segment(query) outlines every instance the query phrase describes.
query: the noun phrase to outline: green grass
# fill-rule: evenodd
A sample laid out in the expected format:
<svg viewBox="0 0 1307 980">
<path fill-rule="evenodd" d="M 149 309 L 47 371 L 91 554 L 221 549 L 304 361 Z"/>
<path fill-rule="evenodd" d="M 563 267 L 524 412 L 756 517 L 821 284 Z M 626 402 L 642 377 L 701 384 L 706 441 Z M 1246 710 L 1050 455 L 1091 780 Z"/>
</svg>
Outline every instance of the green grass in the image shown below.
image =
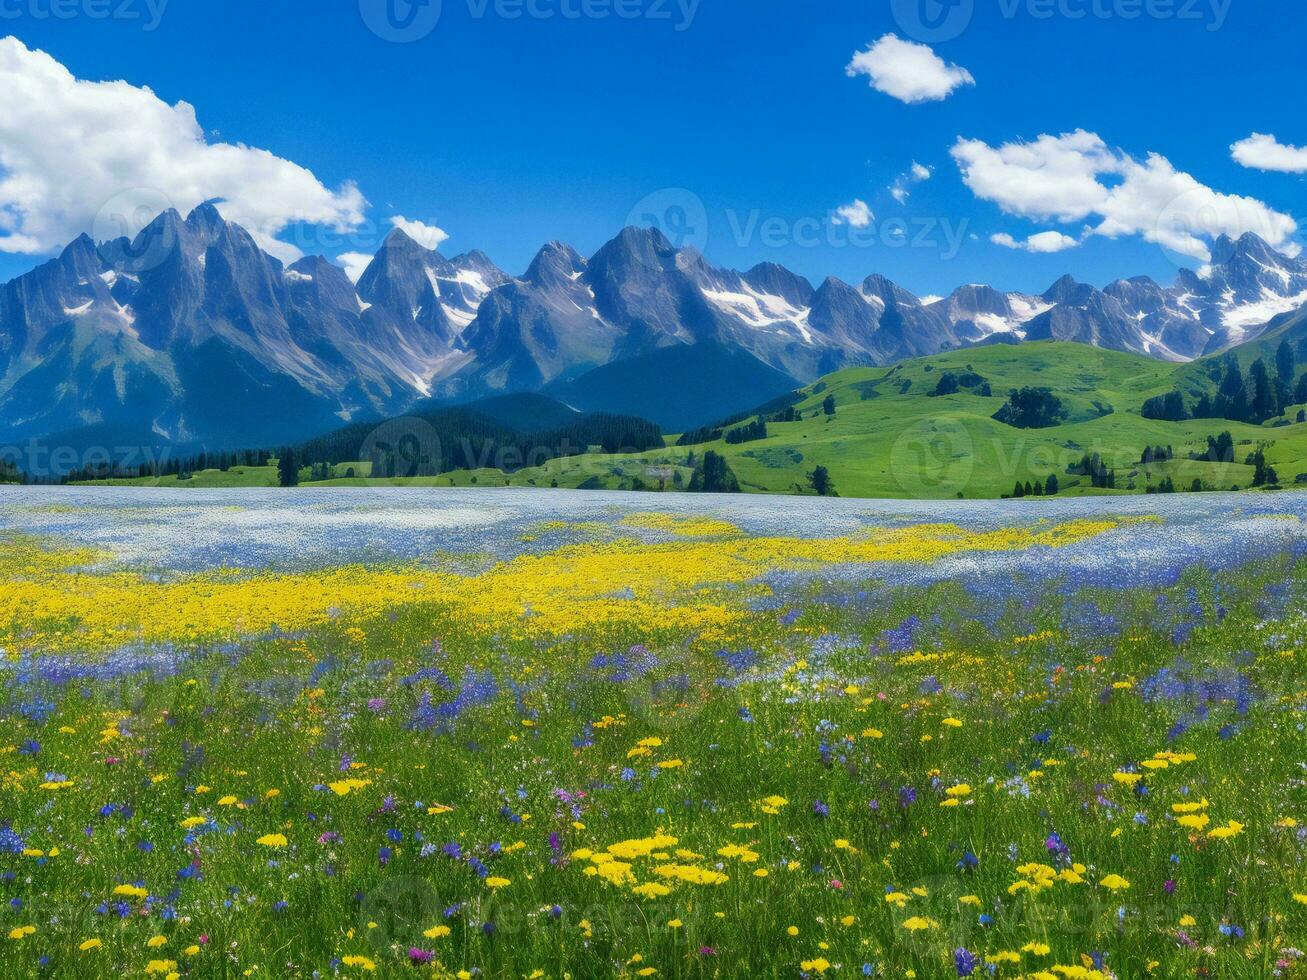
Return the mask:
<svg viewBox="0 0 1307 980">
<path fill-rule="evenodd" d="M 87 481 L 80 485 L 97 486 L 155 486 L 167 488 L 223 488 L 246 487 L 270 487 L 278 485 L 276 465 L 259 467 L 247 466 L 235 467 L 226 471 L 212 469 L 197 471 L 187 479 L 182 479 L 177 475 L 126 480 L 105 480 Z"/>
</svg>

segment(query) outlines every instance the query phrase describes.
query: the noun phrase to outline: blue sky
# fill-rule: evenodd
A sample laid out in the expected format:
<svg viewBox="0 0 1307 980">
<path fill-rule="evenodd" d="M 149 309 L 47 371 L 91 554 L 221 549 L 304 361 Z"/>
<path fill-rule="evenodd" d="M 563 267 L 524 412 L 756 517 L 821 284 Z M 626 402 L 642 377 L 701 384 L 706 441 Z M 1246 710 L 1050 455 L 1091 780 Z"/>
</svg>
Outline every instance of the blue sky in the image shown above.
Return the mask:
<svg viewBox="0 0 1307 980">
<path fill-rule="evenodd" d="M 49 0 L 2 0 L 0 32 L 48 54 L 80 80 L 121 80 L 148 87 L 165 103 L 190 102 L 209 140 L 258 147 L 309 170 L 333 194 L 352 181 L 366 200 L 367 223 L 350 235 L 293 226 L 280 232 L 304 251 L 372 252 L 393 215 L 441 228 L 446 254 L 481 247 L 509 272 L 521 272 L 542 242 L 559 238 L 590 254 L 630 219 L 650 194 L 654 211 L 687 207 L 690 241 L 718 265 L 778 261 L 818 281 L 828 274 L 855 281 L 878 271 L 919 293 L 945 293 L 963 282 L 1041 291 L 1061 273 L 1100 284 L 1143 272 L 1169 282 L 1179 264 L 1202 260 L 1147 239 L 1156 199 L 1065 204 L 1062 189 L 1032 185 L 1009 161 L 996 162 L 1002 145 L 1081 130 L 1100 138 L 1101 149 L 1078 143 L 1071 160 L 1124 155 L 1143 166 L 1156 153 L 1170 162 L 1164 188 L 1150 180 L 1156 167 L 1135 174 L 1151 196 L 1185 185 L 1174 172 L 1193 177 L 1199 210 L 1208 194 L 1244 196 L 1231 217 L 1261 231 L 1266 225 L 1293 249 L 1295 216 L 1304 212 L 1304 185 L 1296 157 L 1276 171 L 1232 160 L 1231 145 L 1255 133 L 1274 134 L 1281 145 L 1303 146 L 1301 40 L 1307 11 L 1280 0 L 978 0 L 964 28 L 928 38 L 913 19 L 916 0 L 622 0 L 637 17 L 618 17 L 606 0 L 585 0 L 607 16 L 563 17 L 583 0 L 534 0 L 548 18 L 503 16 L 521 9 L 512 0 L 443 0 L 439 23 L 416 43 L 390 43 L 368 29 L 357 1 L 167 3 L 155 30 L 146 0 L 113 0 L 136 18 L 46 17 Z M 933 56 L 971 77 L 940 100 L 904 102 L 845 70 L 855 55 L 891 33 L 905 44 L 928 39 Z M 1054 229 L 1075 245 L 1053 254 L 1034 254 L 991 242 L 998 233 L 1021 241 Z M 832 224 L 832 212 L 860 200 L 875 218 L 855 244 L 849 226 Z M 900 203 L 889 192 L 914 162 L 932 170 Z M 24 271 L 43 257 L 0 252 L 0 280 Z M 1119 166 L 1102 169 L 1090 199 L 1131 181 Z M 62 153 L 71 171 L 42 201 L 81 185 L 75 150 Z M 964 182 L 956 146 L 969 139 L 973 187 Z M 1066 175 L 1069 196 L 1085 191 L 1082 173 Z M 900 243 L 892 233 L 895 218 L 917 245 Z M 6 142 L 28 137 L 0 129 L 0 160 Z"/>
</svg>

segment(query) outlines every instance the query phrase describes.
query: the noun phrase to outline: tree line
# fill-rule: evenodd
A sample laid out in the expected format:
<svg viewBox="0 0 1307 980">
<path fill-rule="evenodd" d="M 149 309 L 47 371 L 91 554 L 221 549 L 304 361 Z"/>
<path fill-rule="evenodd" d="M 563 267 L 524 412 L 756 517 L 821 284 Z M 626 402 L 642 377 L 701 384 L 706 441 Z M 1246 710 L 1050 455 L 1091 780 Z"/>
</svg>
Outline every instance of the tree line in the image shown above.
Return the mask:
<svg viewBox="0 0 1307 980">
<path fill-rule="evenodd" d="M 201 451 L 182 456 L 148 460 L 136 465 L 126 465 L 116 462 L 99 463 L 69 470 L 62 478 L 62 482 L 174 477 L 188 480 L 191 474 L 205 470 L 217 470 L 223 472 L 242 467 L 266 467 L 275 454 L 265 449 L 229 451 Z"/>
<path fill-rule="evenodd" d="M 637 453 L 666 446 L 659 426 L 642 418 L 606 413 L 589 413 L 564 426 L 542 433 L 523 433 L 466 408 L 447 408 L 378 426 L 363 424 L 348 426 L 295 447 L 283 448 L 281 458 L 289 460 L 278 471 L 283 486 L 303 467 L 329 466 L 354 461 L 369 463 L 369 475 L 380 478 L 433 476 L 454 470 L 495 469 L 510 473 L 557 458 L 585 454 L 597 447 L 602 454 Z"/>
<path fill-rule="evenodd" d="M 308 467 L 312 479 L 328 479 L 335 465 L 353 462 L 369 463 L 372 477 L 433 476 L 456 469 L 491 468 L 511 472 L 524 467 L 542 465 L 554 458 L 585 454 L 596 448 L 604 454 L 635 453 L 666 446 L 659 426 L 639 417 L 602 413 L 583 414 L 571 423 L 544 433 L 522 433 L 469 409 L 455 407 L 379 423 L 355 423 L 289 447 L 200 452 L 184 456 L 144 462 L 135 466 L 104 464 L 70 471 L 64 479 L 69 482 L 89 480 L 176 477 L 184 479 L 196 471 L 268 466 L 277 457 L 279 482 L 283 485 L 298 485 L 300 470 Z"/>
<path fill-rule="evenodd" d="M 1287 340 L 1281 340 L 1275 352 L 1273 369 L 1262 356 L 1252 362 L 1245 374 L 1236 355 L 1231 351 L 1208 368 L 1208 376 L 1215 386 L 1215 393 L 1204 392 L 1190 405 L 1181 391 L 1176 390 L 1149 398 L 1144 402 L 1142 413 L 1145 418 L 1168 421 L 1217 418 L 1259 425 L 1282 414 L 1287 407 L 1307 402 L 1307 371 L 1295 378 L 1296 362 L 1294 350 Z"/>
</svg>

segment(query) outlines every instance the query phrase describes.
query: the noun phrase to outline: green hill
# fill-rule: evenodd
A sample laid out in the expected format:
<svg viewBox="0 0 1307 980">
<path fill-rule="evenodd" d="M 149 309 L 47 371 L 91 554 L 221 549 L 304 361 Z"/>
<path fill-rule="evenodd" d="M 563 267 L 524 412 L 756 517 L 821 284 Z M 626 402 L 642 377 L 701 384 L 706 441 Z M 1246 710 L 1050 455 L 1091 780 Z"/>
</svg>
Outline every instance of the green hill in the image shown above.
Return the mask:
<svg viewBox="0 0 1307 980">
<path fill-rule="evenodd" d="M 1307 468 L 1307 423 L 1276 428 L 1212 419 L 1171 422 L 1142 418 L 1144 400 L 1170 391 L 1202 365 L 1176 365 L 1072 343 L 1042 342 L 1017 345 L 991 345 L 924 358 L 885 368 L 858 368 L 837 372 L 800 391 L 799 421 L 768 421 L 765 439 L 731 444 L 725 436 L 757 418 L 749 415 L 723 427 L 722 439 L 624 456 L 579 456 L 512 473 L 448 473 L 435 482 L 463 486 L 476 476 L 478 484 L 630 488 L 635 481 L 671 489 L 687 481 L 692 459 L 708 449 L 725 455 L 745 491 L 788 494 L 807 487 L 808 474 L 818 465 L 827 467 L 841 495 L 863 497 L 990 498 L 1011 494 L 1015 483 L 1058 477 L 1062 494 L 1146 492 L 1169 477 L 1177 489 L 1189 490 L 1197 479 L 1206 490 L 1250 486 L 1254 470 L 1243 461 L 1259 444 L 1267 443 L 1266 457 L 1287 484 Z M 1063 401 L 1067 416 L 1061 424 L 1043 429 L 1018 429 L 992 418 L 1006 402 L 1010 388 L 1047 387 Z M 1116 471 L 1116 490 L 1094 488 L 1089 477 L 1068 471 L 1093 452 Z M 1207 436 L 1231 432 L 1237 463 L 1216 463 L 1185 458 L 1207 449 Z M 945 373 L 978 375 L 989 388 L 987 396 L 979 386 L 944 395 L 934 395 Z M 1149 446 L 1173 447 L 1173 460 L 1140 465 L 1142 451 Z M 822 410 L 827 397 L 835 399 L 833 416 Z"/>
<path fill-rule="evenodd" d="M 1145 400 L 1180 389 L 1189 401 L 1216 389 L 1211 370 L 1219 358 L 1178 365 L 1073 343 L 1041 342 L 1018 345 L 995 344 L 918 359 L 885 368 L 855 368 L 834 373 L 759 412 L 740 414 L 695 437 L 668 437 L 666 446 L 639 453 L 572 455 L 510 472 L 484 468 L 402 479 L 373 480 L 367 463 L 333 456 L 330 478 L 315 485 L 547 486 L 618 489 L 678 489 L 687 486 L 695 462 L 709 449 L 725 457 L 746 492 L 781 493 L 808 492 L 808 475 L 819 465 L 827 468 L 840 495 L 854 497 L 991 498 L 1012 494 L 1015 483 L 1040 482 L 1055 474 L 1062 494 L 1143 493 L 1169 479 L 1177 490 L 1246 488 L 1253 484 L 1254 468 L 1245 461 L 1260 446 L 1284 485 L 1307 471 L 1307 423 L 1295 423 L 1298 405 L 1259 425 L 1214 418 L 1176 422 L 1142 417 Z M 1011 389 L 1046 388 L 1060 399 L 1064 415 L 1049 428 L 1018 428 L 996 419 Z M 1307 334 L 1307 318 L 1292 318 L 1237 354 L 1246 364 L 1260 356 L 1272 361 L 1281 338 L 1298 344 Z M 275 482 L 275 469 L 254 466 L 241 473 L 195 473 L 184 485 L 264 485 Z M 1228 430 L 1235 444 L 1234 463 L 1188 458 L 1206 453 L 1208 437 Z M 1093 453 L 1115 474 L 1115 488 L 1096 487 L 1078 464 Z M 1171 460 L 1140 463 L 1145 447 L 1171 447 Z M 766 436 L 738 442 L 740 436 L 759 433 L 758 418 L 766 423 Z"/>
</svg>

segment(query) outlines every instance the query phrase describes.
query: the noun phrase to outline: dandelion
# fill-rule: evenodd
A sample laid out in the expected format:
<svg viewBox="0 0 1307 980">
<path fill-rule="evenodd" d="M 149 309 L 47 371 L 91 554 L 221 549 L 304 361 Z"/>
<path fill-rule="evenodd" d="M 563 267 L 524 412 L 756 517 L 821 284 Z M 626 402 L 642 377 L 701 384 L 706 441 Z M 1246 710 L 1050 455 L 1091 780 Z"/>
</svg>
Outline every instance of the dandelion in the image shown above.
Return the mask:
<svg viewBox="0 0 1307 980">
<path fill-rule="evenodd" d="M 344 796 L 361 789 L 371 784 L 371 779 L 352 778 L 348 778 L 331 782 L 327 784 L 328 788 L 337 795 Z"/>
<path fill-rule="evenodd" d="M 1224 826 L 1214 828 L 1207 833 L 1208 837 L 1214 839 L 1226 839 L 1234 837 L 1240 834 L 1244 830 L 1244 825 L 1234 820 L 1229 820 L 1227 824 Z"/>
</svg>

